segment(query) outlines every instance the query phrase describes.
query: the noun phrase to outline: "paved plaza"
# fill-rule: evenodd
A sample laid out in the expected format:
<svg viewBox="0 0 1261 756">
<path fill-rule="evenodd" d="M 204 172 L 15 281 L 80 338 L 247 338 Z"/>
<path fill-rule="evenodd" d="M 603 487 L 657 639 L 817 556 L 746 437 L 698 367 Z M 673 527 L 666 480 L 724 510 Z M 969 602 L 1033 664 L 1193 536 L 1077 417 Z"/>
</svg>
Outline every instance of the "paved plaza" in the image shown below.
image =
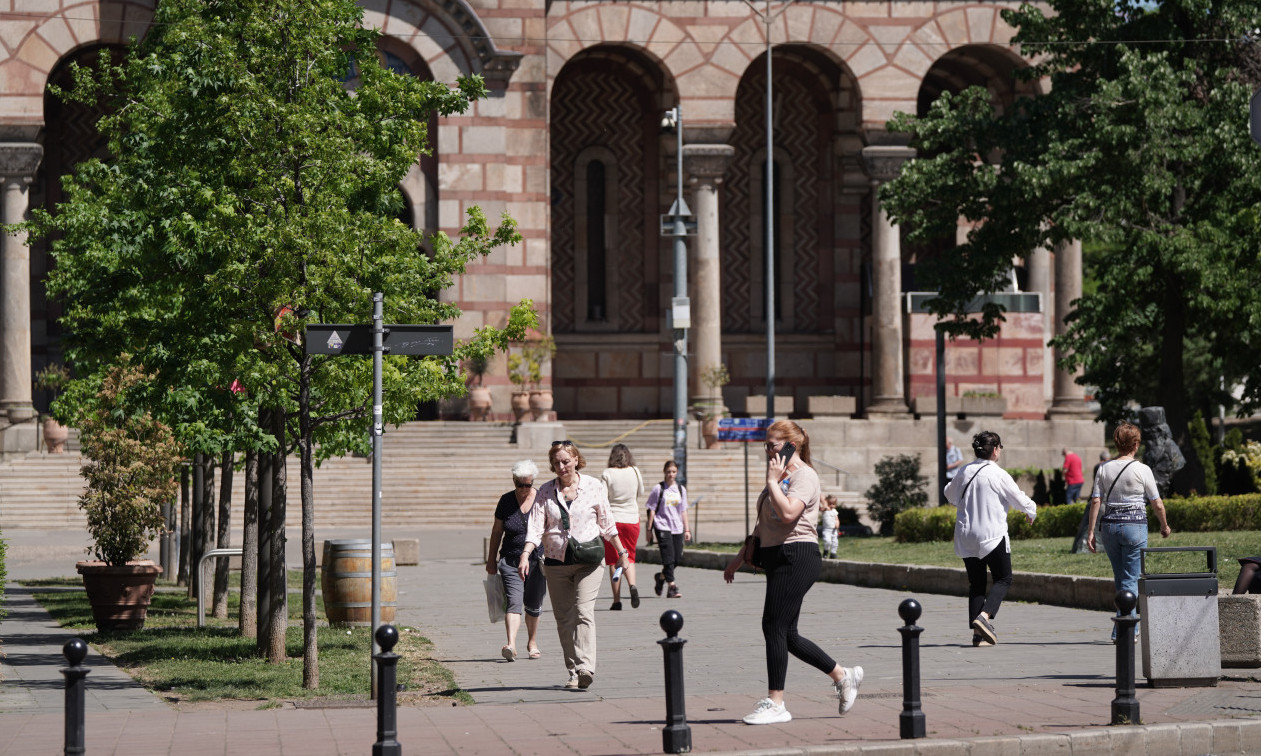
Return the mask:
<svg viewBox="0 0 1261 756">
<path fill-rule="evenodd" d="M 790 661 L 786 702 L 794 718 L 787 724 L 749 728 L 739 720 L 766 691 L 760 617 L 764 580 L 744 573 L 728 586 L 717 571 L 679 569 L 680 600 L 653 596 L 650 564 L 641 566 L 642 608 L 611 612 L 607 582 L 597 605 L 598 667 L 593 688 L 582 692 L 560 689 L 566 676 L 550 610 L 546 603 L 540 631 L 541 659 L 507 663 L 500 657 L 503 629 L 486 621 L 480 554 L 485 533 L 466 529 L 386 533 L 386 538 L 419 537 L 421 565 L 399 567 L 399 624 L 414 627 L 434 641 L 436 658 L 449 668 L 478 705 L 401 708 L 397 714 L 404 753 L 433 754 L 567 753 L 582 754 L 660 754 L 665 713 L 660 615 L 673 608 L 684 616 L 687 713 L 695 752 L 1032 754 L 1037 753 L 1238 753 L 1261 749 L 1261 686 L 1255 671 L 1237 670 L 1216 688 L 1139 689 L 1143 727 L 1109 727 L 1115 657 L 1104 612 L 1008 602 L 996 618 L 1001 643 L 993 648 L 972 648 L 963 598 L 916 594 L 922 605 L 923 706 L 929 739 L 901 742 L 897 725 L 903 704 L 899 605 L 910 593 L 818 583 L 807 598 L 799 628 L 845 665 L 863 665 L 867 674 L 852 712 L 839 717 L 825 676 L 795 660 Z M 93 653 L 89 656 L 87 737 L 89 754 L 369 753 L 376 734 L 374 708 L 276 708 L 264 710 L 176 712 Z M 0 754 L 60 753 L 62 742 L 61 646 L 73 634 L 55 627 L 24 589 L 9 585 L 9 617 L 0 627 L 6 659 L 0 661 Z M 72 534 L 17 530 L 10 532 L 10 580 L 70 573 L 82 546 Z M 366 533 L 335 532 L 320 537 L 366 537 Z"/>
</svg>

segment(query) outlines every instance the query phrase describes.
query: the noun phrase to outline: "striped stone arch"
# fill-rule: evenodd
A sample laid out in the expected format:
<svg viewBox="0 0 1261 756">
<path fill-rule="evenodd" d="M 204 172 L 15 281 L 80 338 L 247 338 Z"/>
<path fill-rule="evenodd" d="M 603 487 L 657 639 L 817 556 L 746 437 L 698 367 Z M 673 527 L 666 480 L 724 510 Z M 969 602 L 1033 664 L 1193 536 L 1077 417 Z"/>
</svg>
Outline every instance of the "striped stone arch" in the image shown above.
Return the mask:
<svg viewBox="0 0 1261 756">
<path fill-rule="evenodd" d="M 15 14 L 0 24 L 0 58 L 0 80 L 6 83 L 0 95 L 0 122 L 15 126 L 43 124 L 44 98 L 49 78 L 60 61 L 82 49 L 103 44 L 125 44 L 131 37 L 142 38 L 151 23 L 156 0 L 104 0 L 91 2 L 63 2 L 57 10 L 26 20 Z"/>
<path fill-rule="evenodd" d="M 549 94 L 557 76 L 567 63 L 591 47 L 614 45 L 631 48 L 665 72 L 667 81 L 674 81 L 674 73 L 665 61 L 687 36 L 686 32 L 668 17 L 650 8 L 630 5 L 595 3 L 566 14 L 548 17 L 547 48 L 547 84 Z"/>
<path fill-rule="evenodd" d="M 461 75 L 480 74 L 490 82 L 506 81 L 519 65 L 521 54 L 500 49 L 473 8 L 464 0 L 366 0 L 360 4 L 365 8 L 364 22 L 381 30 L 384 35 L 400 40 L 416 51 L 438 81 L 453 82 Z"/>
</svg>

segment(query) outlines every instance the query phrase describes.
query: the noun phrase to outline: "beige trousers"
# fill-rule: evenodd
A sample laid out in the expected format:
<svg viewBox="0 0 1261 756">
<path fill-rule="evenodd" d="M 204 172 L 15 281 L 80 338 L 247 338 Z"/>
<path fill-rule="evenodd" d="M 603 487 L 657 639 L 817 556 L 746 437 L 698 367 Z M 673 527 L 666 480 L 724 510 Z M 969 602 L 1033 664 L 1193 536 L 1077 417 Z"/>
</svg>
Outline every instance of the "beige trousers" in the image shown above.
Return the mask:
<svg viewBox="0 0 1261 756">
<path fill-rule="evenodd" d="M 601 584 L 602 574 L 602 565 L 581 565 L 547 565 L 543 566 L 559 638 L 565 658 L 566 669 L 573 673 L 583 670 L 595 675 L 597 650 L 595 619 L 595 604 Z"/>
</svg>

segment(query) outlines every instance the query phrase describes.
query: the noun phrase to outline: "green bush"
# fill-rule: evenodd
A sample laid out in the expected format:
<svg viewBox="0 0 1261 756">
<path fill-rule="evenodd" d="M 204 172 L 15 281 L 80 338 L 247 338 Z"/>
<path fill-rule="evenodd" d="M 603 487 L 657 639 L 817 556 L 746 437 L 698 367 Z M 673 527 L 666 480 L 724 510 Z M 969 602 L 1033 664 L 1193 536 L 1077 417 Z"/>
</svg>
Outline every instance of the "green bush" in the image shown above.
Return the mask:
<svg viewBox="0 0 1261 756">
<path fill-rule="evenodd" d="M 1210 496 L 1217 494 L 1217 459 L 1213 451 L 1207 426 L 1201 412 L 1197 411 L 1188 425 L 1188 429 L 1193 449 L 1202 466 L 1205 484 L 1204 494 Z"/>
<path fill-rule="evenodd" d="M 1008 513 L 1008 525 L 1009 533 L 1013 539 L 1037 538 L 1074 537 L 1087 506 L 1084 501 L 1076 504 L 1039 507 L 1034 523 L 1028 523 L 1025 514 L 1017 509 Z"/>
<path fill-rule="evenodd" d="M 901 512 L 924 506 L 928 500 L 926 489 L 928 479 L 920 473 L 920 458 L 916 455 L 898 455 L 883 458 L 875 464 L 875 470 L 878 482 L 863 494 L 868 501 L 868 511 L 873 520 L 880 524 L 880 535 L 893 535 L 895 517 Z"/>
<path fill-rule="evenodd" d="M 1235 530 L 1256 530 L 1261 528 L 1261 494 L 1248 494 L 1236 496 L 1211 496 L 1168 499 L 1165 503 L 1169 525 L 1173 530 L 1181 532 L 1201 532 Z M 1153 518 L 1149 516 L 1149 523 L 1154 529 L 1156 525 Z"/>
<path fill-rule="evenodd" d="M 936 507 L 910 509 L 897 514 L 894 520 L 893 534 L 895 542 L 916 543 L 938 541 L 951 541 L 953 537 L 956 508 L 950 504 Z"/>
</svg>

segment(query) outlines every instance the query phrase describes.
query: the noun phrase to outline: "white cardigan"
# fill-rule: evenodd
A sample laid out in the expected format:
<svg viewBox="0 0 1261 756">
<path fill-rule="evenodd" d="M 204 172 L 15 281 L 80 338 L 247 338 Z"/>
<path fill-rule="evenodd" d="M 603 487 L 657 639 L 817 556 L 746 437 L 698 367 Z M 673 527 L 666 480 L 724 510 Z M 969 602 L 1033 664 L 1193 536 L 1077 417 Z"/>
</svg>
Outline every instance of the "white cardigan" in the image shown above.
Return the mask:
<svg viewBox="0 0 1261 756">
<path fill-rule="evenodd" d="M 954 543 L 956 555 L 965 558 L 983 558 L 1002 542 L 1008 534 L 1007 513 L 1013 509 L 1018 509 L 1031 517 L 1036 517 L 1036 504 L 1018 488 L 1012 476 L 991 460 L 977 459 L 958 470 L 955 476 L 944 489 L 947 500 L 957 507 Z"/>
</svg>

